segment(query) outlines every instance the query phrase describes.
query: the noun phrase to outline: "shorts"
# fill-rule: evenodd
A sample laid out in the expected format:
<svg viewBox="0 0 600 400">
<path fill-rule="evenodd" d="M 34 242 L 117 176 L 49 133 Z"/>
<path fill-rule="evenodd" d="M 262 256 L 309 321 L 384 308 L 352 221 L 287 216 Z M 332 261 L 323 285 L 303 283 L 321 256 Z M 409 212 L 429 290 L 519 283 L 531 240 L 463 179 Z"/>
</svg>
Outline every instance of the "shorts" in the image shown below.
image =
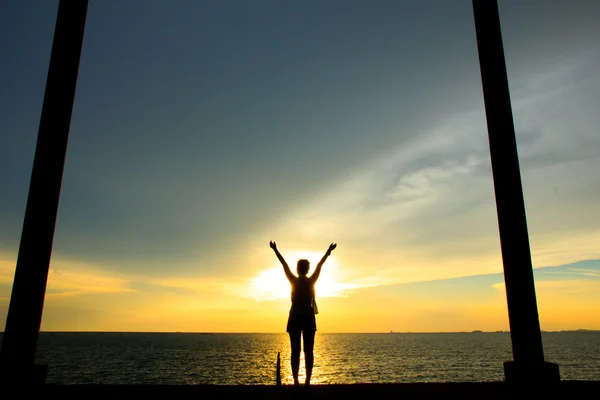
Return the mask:
<svg viewBox="0 0 600 400">
<path fill-rule="evenodd" d="M 301 331 L 317 331 L 316 323 L 316 319 L 315 315 L 305 314 L 294 314 L 290 313 L 287 324 L 286 332 Z"/>
</svg>

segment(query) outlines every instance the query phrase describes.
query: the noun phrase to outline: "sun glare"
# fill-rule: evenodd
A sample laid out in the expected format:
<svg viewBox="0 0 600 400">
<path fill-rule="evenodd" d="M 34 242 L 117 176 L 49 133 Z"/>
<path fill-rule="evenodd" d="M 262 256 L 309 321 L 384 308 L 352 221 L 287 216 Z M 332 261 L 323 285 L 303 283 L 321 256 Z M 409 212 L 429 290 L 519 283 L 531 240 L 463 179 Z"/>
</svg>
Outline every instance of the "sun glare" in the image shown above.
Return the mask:
<svg viewBox="0 0 600 400">
<path fill-rule="evenodd" d="M 262 299 L 281 299 L 290 297 L 290 286 L 286 278 L 282 266 L 278 263 L 277 265 L 262 271 L 252 280 L 252 285 L 255 297 Z M 330 256 L 325 263 L 315 287 L 317 299 L 321 297 L 331 297 L 344 295 L 344 291 L 352 288 L 352 285 L 342 283 L 336 279 L 337 264 L 334 256 Z M 298 259 L 305 258 L 310 261 L 310 266 L 309 277 L 314 271 L 323 254 L 314 252 L 306 252 L 290 252 L 284 255 L 293 273 L 296 274 L 296 264 Z"/>
</svg>

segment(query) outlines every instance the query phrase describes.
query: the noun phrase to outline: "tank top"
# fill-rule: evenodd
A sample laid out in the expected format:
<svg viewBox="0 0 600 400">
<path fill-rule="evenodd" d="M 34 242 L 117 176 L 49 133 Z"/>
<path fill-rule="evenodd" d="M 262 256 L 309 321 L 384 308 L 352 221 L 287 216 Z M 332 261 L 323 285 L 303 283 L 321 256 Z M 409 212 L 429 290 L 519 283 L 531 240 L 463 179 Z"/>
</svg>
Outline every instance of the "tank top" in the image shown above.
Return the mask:
<svg viewBox="0 0 600 400">
<path fill-rule="evenodd" d="M 291 282 L 291 305 L 290 314 L 303 315 L 314 315 L 318 314 L 318 310 L 315 297 L 314 285 L 308 277 L 304 276 L 299 276 Z"/>
</svg>

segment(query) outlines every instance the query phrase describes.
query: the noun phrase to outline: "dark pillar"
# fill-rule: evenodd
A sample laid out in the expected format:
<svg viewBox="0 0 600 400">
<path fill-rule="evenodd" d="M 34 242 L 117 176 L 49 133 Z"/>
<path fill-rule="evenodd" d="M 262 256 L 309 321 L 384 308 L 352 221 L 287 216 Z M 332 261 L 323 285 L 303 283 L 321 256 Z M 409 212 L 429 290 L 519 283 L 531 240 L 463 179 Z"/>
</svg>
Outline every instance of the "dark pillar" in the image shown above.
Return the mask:
<svg viewBox="0 0 600 400">
<path fill-rule="evenodd" d="M 87 11 L 88 0 L 60 0 L 43 105 L 23 227 L 12 291 L 0 356 L 1 378 L 5 383 L 35 383 L 35 357 L 44 301 L 66 151 Z"/>
<path fill-rule="evenodd" d="M 543 347 L 539 322 L 522 187 L 505 60 L 504 55 L 497 0 L 473 0 L 474 17 L 486 115 L 502 255 L 514 361 L 504 363 L 505 377 L 507 382 L 560 381 L 558 365 L 544 362 Z"/>
</svg>

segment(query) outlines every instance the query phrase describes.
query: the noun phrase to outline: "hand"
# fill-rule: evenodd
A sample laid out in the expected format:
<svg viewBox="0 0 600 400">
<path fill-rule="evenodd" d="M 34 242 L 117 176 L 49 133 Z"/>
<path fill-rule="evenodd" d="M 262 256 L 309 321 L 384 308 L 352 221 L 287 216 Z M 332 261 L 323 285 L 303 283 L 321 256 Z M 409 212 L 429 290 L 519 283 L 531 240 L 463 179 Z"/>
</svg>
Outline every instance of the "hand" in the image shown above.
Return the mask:
<svg viewBox="0 0 600 400">
<path fill-rule="evenodd" d="M 331 253 L 337 246 L 337 244 L 335 243 L 331 243 L 327 251 L 328 254 L 332 254 Z"/>
<path fill-rule="evenodd" d="M 276 243 L 274 241 L 270 241 L 270 245 L 271 249 L 276 250 Z"/>
</svg>

